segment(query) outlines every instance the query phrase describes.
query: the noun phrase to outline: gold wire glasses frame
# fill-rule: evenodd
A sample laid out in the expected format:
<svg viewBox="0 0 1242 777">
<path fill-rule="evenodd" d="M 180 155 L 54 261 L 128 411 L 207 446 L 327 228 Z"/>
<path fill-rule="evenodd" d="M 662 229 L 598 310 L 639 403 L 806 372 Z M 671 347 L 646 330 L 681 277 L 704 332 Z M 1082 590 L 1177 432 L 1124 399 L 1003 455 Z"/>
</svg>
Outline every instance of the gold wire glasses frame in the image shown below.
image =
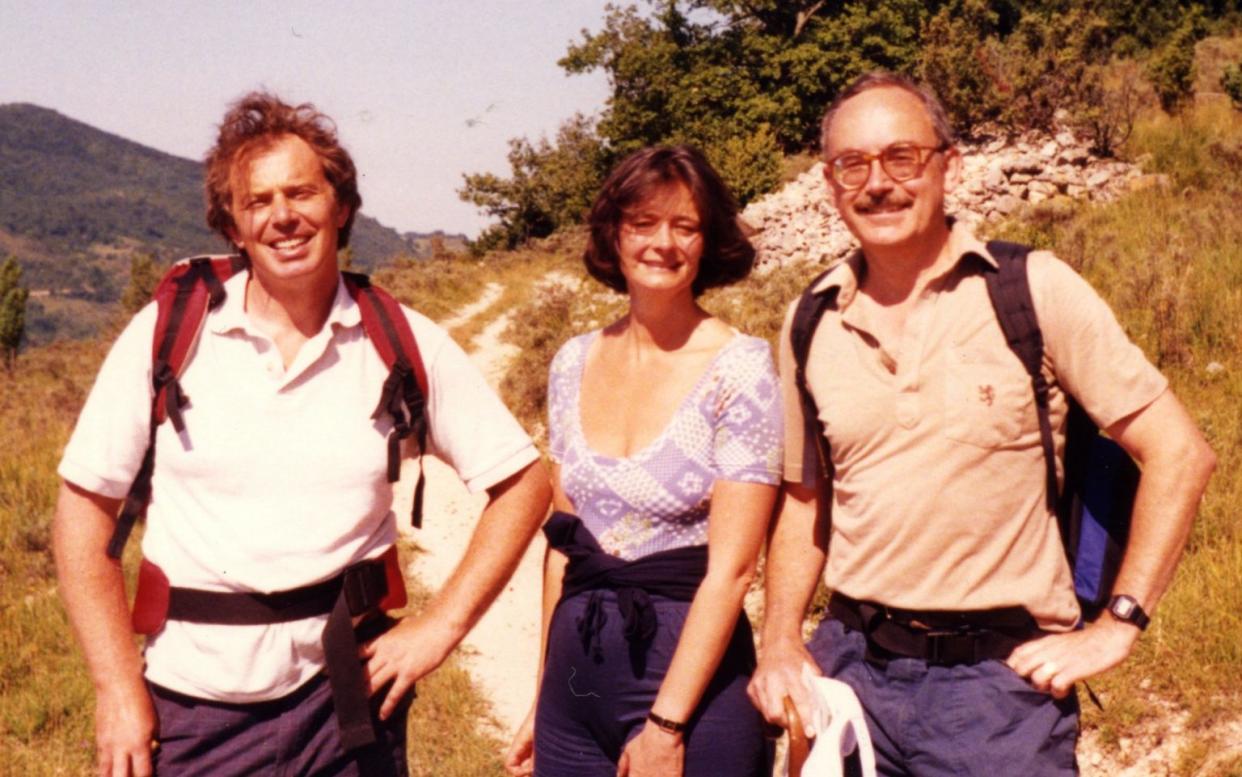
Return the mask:
<svg viewBox="0 0 1242 777">
<path fill-rule="evenodd" d="M 895 182 L 903 182 L 919 176 L 933 154 L 948 149 L 948 144 L 944 143 L 934 146 L 923 146 L 911 143 L 897 143 L 886 147 L 877 154 L 871 154 L 855 151 L 846 152 L 835 157 L 828 162 L 833 180 L 844 189 L 856 189 L 862 187 L 870 177 L 873 161 L 878 160 L 886 175 Z"/>
</svg>

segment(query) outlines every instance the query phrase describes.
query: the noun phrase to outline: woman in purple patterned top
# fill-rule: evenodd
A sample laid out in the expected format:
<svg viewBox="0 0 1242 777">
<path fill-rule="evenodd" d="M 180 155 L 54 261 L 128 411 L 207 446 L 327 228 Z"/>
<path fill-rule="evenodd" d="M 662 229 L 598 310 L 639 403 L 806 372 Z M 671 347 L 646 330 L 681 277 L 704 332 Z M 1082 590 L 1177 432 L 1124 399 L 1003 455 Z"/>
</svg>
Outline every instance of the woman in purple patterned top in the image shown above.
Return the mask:
<svg viewBox="0 0 1242 777">
<path fill-rule="evenodd" d="M 591 213 L 587 269 L 599 281 L 629 295 L 629 312 L 616 323 L 566 342 L 552 363 L 549 384 L 549 428 L 556 510 L 578 516 L 553 516 L 545 575 L 545 644 L 539 698 L 505 760 L 510 773 L 554 777 L 709 775 L 713 777 L 756 777 L 770 773 L 771 748 L 745 690 L 755 660 L 749 625 L 741 609 L 777 494 L 781 441 L 779 384 L 766 342 L 739 333 L 696 304 L 702 290 L 738 281 L 749 273 L 755 253 L 737 226 L 735 200 L 697 149 L 682 146 L 647 148 L 624 160 L 606 180 Z M 553 523 L 568 530 L 554 537 Z"/>
</svg>

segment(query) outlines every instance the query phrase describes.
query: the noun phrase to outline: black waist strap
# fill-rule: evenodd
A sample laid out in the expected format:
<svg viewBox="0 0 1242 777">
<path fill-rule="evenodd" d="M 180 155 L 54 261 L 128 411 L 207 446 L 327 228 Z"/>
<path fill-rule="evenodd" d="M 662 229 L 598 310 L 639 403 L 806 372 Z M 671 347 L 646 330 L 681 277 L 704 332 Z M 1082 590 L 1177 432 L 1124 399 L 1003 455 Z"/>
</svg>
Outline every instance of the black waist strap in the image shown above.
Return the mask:
<svg viewBox="0 0 1242 777">
<path fill-rule="evenodd" d="M 280 623 L 329 614 L 322 638 L 326 665 L 339 725 L 342 745 L 346 751 L 373 744 L 376 737 L 371 721 L 366 684 L 362 669 L 352 618 L 375 612 L 387 592 L 384 562 L 379 558 L 353 564 L 337 577 L 318 583 L 275 593 L 223 592 L 174 587 L 169 590 L 168 619 L 198 623 L 228 625 L 251 625 Z"/>
<path fill-rule="evenodd" d="M 896 658 L 916 658 L 935 665 L 971 664 L 990 659 L 1004 659 L 1020 644 L 1042 634 L 1025 608 L 1014 607 L 969 611 L 915 611 L 889 607 L 877 603 L 857 600 L 834 592 L 829 601 L 829 614 L 848 628 L 861 632 L 867 639 L 867 660 L 882 665 Z"/>
<path fill-rule="evenodd" d="M 569 558 L 563 582 L 561 601 L 587 591 L 612 590 L 616 592 L 618 605 L 625 622 L 625 636 L 633 644 L 646 644 L 656 633 L 657 619 L 651 596 L 688 602 L 694 597 L 707 570 L 707 547 L 702 545 L 663 551 L 629 561 L 606 553 L 577 516 L 556 511 L 543 528 L 550 546 Z M 593 594 L 577 625 L 585 650 L 600 655 L 599 634 L 606 619 L 599 596 Z"/>
</svg>

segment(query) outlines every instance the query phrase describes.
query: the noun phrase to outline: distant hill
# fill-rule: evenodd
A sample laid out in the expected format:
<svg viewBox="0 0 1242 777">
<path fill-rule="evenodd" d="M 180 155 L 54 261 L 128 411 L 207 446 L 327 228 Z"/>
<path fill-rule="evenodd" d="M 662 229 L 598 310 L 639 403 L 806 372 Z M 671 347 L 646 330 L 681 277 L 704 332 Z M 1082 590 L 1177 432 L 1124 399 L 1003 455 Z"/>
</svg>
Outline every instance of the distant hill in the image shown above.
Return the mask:
<svg viewBox="0 0 1242 777">
<path fill-rule="evenodd" d="M 82 324 L 82 302 L 108 306 L 117 300 L 127 281 L 130 257 L 136 252 L 148 250 L 164 261 L 196 253 L 228 251 L 229 247 L 204 225 L 201 163 L 161 152 L 103 131 L 50 110 L 30 104 L 0 104 L 0 258 L 13 253 L 22 263 L 26 286 L 39 292 L 32 304 L 31 340 L 42 341 L 61 334 L 80 335 L 95 329 L 95 325 L 67 327 L 70 323 Z M 434 235 L 401 234 L 360 213 L 351 236 L 354 269 L 371 271 L 401 256 L 430 257 Z M 58 297 L 74 299 L 72 321 L 55 322 Z M 464 247 L 464 236 L 439 234 L 438 244 L 450 252 Z"/>
</svg>

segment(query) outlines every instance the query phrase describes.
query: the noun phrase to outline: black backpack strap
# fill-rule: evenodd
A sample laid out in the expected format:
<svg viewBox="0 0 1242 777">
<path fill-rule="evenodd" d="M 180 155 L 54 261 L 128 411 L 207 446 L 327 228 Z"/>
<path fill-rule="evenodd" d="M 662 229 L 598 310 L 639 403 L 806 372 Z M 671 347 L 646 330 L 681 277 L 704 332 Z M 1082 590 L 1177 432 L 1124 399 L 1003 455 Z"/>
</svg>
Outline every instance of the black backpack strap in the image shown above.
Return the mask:
<svg viewBox="0 0 1242 777">
<path fill-rule="evenodd" d="M 1041 441 L 1046 464 L 1046 502 L 1050 511 L 1056 515 L 1059 503 L 1056 468 L 1056 459 L 1049 412 L 1049 387 L 1042 370 L 1044 348 L 1042 334 L 1032 299 L 1027 268 L 1027 258 L 1031 247 L 1003 241 L 989 241 L 986 247 L 999 266 L 994 270 L 990 268 L 984 275 L 990 299 L 998 322 L 1010 348 L 1019 359 L 1031 380 L 1035 401 Z"/>
<path fill-rule="evenodd" d="M 815 278 L 801 296 L 796 306 L 790 329 L 790 345 L 795 364 L 795 381 L 798 389 L 802 411 L 804 440 L 802 464 L 802 485 L 814 488 L 816 475 L 826 481 L 830 478 L 830 449 L 814 398 L 809 391 L 806 378 L 806 368 L 812 342 L 819 323 L 825 311 L 830 307 L 835 308 L 839 287 L 833 286 L 821 291 L 815 290 L 832 269 Z"/>
</svg>

